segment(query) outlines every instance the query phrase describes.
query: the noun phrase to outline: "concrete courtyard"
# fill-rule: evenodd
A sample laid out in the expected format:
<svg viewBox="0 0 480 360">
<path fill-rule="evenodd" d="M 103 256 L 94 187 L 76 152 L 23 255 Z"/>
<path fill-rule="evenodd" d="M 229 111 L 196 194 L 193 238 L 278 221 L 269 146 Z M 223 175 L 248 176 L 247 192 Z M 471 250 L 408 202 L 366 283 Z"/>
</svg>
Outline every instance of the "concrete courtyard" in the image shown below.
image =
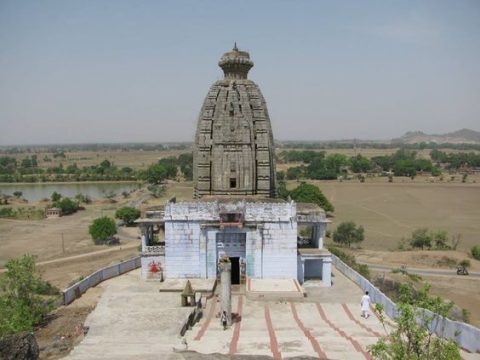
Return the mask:
<svg viewBox="0 0 480 360">
<path fill-rule="evenodd" d="M 306 298 L 292 301 L 252 300 L 241 293 L 233 294 L 232 312 L 237 313 L 238 320 L 224 332 L 218 317 L 220 305 L 215 295 L 206 301 L 203 319 L 181 338 L 179 333 L 184 321 L 192 309 L 180 307 L 180 292 L 159 292 L 160 283 L 141 281 L 139 269 L 105 282 L 105 290 L 96 308 L 88 317 L 85 325 L 89 327 L 88 336 L 69 354 L 68 359 L 185 359 L 206 358 L 189 351 L 205 354 L 254 355 L 277 359 L 284 359 L 297 356 L 327 359 L 371 359 L 365 348 L 386 333 L 380 322 L 374 315 L 367 319 L 360 317 L 359 304 L 362 293 L 359 288 L 334 269 L 334 287 L 324 288 L 312 281 L 305 284 Z M 462 353 L 464 359 L 479 359 L 478 355 Z"/>
</svg>

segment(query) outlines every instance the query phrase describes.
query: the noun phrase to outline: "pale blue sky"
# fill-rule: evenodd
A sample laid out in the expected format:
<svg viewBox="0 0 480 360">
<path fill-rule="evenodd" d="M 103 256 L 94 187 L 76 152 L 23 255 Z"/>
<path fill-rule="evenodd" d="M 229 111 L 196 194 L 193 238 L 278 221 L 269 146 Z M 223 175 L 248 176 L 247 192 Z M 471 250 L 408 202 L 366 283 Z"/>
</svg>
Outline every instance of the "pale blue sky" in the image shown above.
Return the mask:
<svg viewBox="0 0 480 360">
<path fill-rule="evenodd" d="M 210 85 L 223 75 L 216 62 L 237 41 L 239 48 L 249 50 L 255 65 L 248 76 L 260 85 L 268 103 L 275 139 L 318 140 L 349 138 L 386 139 L 399 136 L 410 130 L 420 130 L 430 133 L 443 133 L 465 127 L 480 130 L 480 1 L 365 1 L 156 1 L 88 0 L 76 1 L 0 0 L 0 145 L 29 143 L 130 142 L 192 141 L 199 110 Z"/>
</svg>

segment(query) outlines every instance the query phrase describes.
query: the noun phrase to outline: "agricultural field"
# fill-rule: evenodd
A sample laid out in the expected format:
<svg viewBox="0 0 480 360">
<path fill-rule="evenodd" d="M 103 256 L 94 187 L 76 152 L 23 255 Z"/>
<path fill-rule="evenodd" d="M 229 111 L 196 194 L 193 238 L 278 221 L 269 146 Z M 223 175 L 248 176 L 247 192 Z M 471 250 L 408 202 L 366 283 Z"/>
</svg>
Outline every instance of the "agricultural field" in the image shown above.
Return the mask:
<svg viewBox="0 0 480 360">
<path fill-rule="evenodd" d="M 176 156 L 191 151 L 187 149 L 183 150 L 159 150 L 153 151 L 131 150 L 124 150 L 90 151 L 73 151 L 64 153 L 65 157 L 54 157 L 52 153 L 39 152 L 37 153 L 29 153 L 9 154 L 0 152 L 0 156 L 6 156 L 13 157 L 20 161 L 28 156 L 37 155 L 38 166 L 44 169 L 57 166 L 61 164 L 65 167 L 75 164 L 80 168 L 84 167 L 97 165 L 106 159 L 118 167 L 130 167 L 135 170 L 139 169 L 143 169 L 163 158 L 171 156 Z"/>
<path fill-rule="evenodd" d="M 357 181 L 313 181 L 324 193 L 333 204 L 335 208 L 330 228 L 334 229 L 336 225 L 344 221 L 353 221 L 365 227 L 365 240 L 361 247 L 373 250 L 396 250 L 402 238 L 408 238 L 413 230 L 424 227 L 434 230 L 442 229 L 447 231 L 451 236 L 460 234 L 461 240 L 458 249 L 467 250 L 480 242 L 480 182 L 461 183 L 457 182 L 430 183 L 425 179 L 419 179 L 412 181 L 407 178 L 394 178 L 393 183 L 388 183 L 385 178 L 375 178 L 364 183 Z M 289 186 L 295 186 L 293 181 Z"/>
</svg>

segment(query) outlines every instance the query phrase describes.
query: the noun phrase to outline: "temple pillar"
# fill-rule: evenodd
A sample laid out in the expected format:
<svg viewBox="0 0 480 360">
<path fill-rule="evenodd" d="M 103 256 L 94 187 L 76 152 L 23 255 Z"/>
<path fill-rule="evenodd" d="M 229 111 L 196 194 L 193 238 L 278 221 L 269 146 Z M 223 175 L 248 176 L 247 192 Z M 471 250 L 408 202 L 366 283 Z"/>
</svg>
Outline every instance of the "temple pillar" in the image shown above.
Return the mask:
<svg viewBox="0 0 480 360">
<path fill-rule="evenodd" d="M 225 257 L 219 260 L 219 268 L 221 275 L 221 315 L 225 311 L 227 319 L 227 324 L 229 327 L 232 323 L 231 297 L 231 261 Z"/>
<path fill-rule="evenodd" d="M 148 244 L 147 235 L 147 231 L 146 226 L 142 224 L 141 226 L 140 224 L 141 238 L 142 252 L 145 252 L 145 249 Z"/>
<path fill-rule="evenodd" d="M 325 285 L 323 286 L 330 287 L 331 285 L 331 261 L 332 263 L 331 257 L 327 258 L 323 258 L 322 263 L 322 283 Z"/>
</svg>

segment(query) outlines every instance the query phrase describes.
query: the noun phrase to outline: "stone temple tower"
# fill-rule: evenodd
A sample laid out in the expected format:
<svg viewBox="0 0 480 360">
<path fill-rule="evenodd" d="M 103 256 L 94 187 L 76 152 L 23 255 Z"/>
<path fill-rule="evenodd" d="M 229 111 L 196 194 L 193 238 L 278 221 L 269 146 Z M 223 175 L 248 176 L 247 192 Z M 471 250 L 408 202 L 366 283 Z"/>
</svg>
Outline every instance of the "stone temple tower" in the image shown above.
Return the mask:
<svg viewBox="0 0 480 360">
<path fill-rule="evenodd" d="M 265 100 L 257 84 L 247 78 L 248 72 L 254 65 L 248 52 L 238 50 L 236 44 L 232 51 L 227 52 L 220 58 L 219 65 L 224 73 L 224 79 L 215 82 L 211 87 L 205 99 L 199 115 L 194 148 L 193 163 L 194 196 L 198 198 L 204 195 L 262 195 L 266 197 L 275 197 L 275 168 L 273 136 L 269 117 Z"/>
</svg>

